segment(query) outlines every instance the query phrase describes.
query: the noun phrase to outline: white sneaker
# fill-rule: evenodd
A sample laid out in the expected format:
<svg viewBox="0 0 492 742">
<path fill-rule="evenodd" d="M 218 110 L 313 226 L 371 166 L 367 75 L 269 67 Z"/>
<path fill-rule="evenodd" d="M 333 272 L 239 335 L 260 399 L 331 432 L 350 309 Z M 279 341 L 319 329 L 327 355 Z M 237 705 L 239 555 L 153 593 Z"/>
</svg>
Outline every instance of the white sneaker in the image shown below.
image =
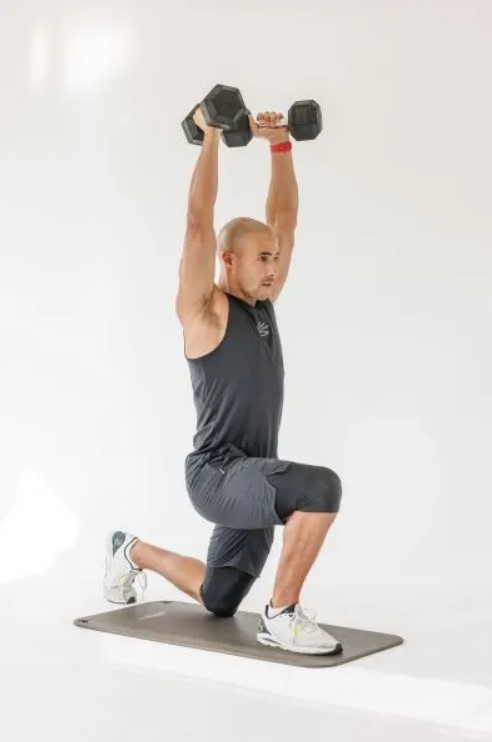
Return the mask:
<svg viewBox="0 0 492 742">
<path fill-rule="evenodd" d="M 134 542 L 138 540 L 134 535 L 120 531 L 113 531 L 108 534 L 106 541 L 106 566 L 103 587 L 103 593 L 106 600 L 113 603 L 133 603 L 137 601 L 137 593 L 133 585 L 137 576 L 143 594 L 147 586 L 147 576 L 130 558 L 130 549 Z"/>
<path fill-rule="evenodd" d="M 314 620 L 316 613 L 304 609 L 298 602 L 287 607 L 277 615 L 271 616 L 268 611 L 275 611 L 267 604 L 263 610 L 258 626 L 257 639 L 259 643 L 293 652 L 313 655 L 340 654 L 343 650 L 341 642 L 319 627 Z"/>
</svg>

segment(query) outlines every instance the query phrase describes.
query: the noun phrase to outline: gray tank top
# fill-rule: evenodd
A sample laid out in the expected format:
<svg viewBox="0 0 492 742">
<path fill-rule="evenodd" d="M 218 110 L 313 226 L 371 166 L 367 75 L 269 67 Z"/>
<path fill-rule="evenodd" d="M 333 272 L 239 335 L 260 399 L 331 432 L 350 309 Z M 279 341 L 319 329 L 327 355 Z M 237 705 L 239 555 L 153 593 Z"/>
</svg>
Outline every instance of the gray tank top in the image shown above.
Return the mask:
<svg viewBox="0 0 492 742">
<path fill-rule="evenodd" d="M 197 416 L 197 429 L 193 439 L 194 450 L 186 456 L 186 471 L 191 478 L 201 466 L 230 444 L 238 448 L 248 456 L 277 458 L 278 435 L 282 416 L 284 388 L 284 371 L 282 351 L 273 305 L 270 300 L 257 301 L 255 308 L 244 300 L 226 292 L 229 305 L 228 321 L 224 338 L 215 350 L 197 359 L 187 359 L 189 367 Z"/>
</svg>

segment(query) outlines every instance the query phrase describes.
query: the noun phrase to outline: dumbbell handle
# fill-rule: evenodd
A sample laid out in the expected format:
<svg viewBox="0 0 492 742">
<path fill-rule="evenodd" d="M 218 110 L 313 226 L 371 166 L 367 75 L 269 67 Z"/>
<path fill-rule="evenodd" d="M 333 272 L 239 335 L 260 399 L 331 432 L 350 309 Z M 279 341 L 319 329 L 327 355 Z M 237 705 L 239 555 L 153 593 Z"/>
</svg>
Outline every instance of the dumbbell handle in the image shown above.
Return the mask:
<svg viewBox="0 0 492 742">
<path fill-rule="evenodd" d="M 286 117 L 282 117 L 278 123 L 274 126 L 273 127 L 269 127 L 269 126 L 260 122 L 256 119 L 255 120 L 256 123 L 259 128 L 279 128 L 288 126 L 288 118 Z M 247 113 L 251 113 L 247 110 L 246 111 Z"/>
<path fill-rule="evenodd" d="M 285 117 L 281 119 L 279 123 L 274 126 L 270 126 L 257 122 L 256 122 L 259 128 L 280 128 L 288 126 L 288 121 Z"/>
</svg>

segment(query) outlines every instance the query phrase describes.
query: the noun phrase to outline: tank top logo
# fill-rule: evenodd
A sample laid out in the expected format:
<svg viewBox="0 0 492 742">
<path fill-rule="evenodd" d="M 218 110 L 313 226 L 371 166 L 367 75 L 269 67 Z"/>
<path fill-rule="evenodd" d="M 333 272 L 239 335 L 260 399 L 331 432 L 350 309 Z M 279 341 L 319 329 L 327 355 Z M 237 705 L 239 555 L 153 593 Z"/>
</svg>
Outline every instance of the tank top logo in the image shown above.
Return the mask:
<svg viewBox="0 0 492 742">
<path fill-rule="evenodd" d="M 269 335 L 269 327 L 267 323 L 260 321 L 258 321 L 256 326 L 260 335 L 260 336 L 264 337 L 268 335 Z"/>
</svg>

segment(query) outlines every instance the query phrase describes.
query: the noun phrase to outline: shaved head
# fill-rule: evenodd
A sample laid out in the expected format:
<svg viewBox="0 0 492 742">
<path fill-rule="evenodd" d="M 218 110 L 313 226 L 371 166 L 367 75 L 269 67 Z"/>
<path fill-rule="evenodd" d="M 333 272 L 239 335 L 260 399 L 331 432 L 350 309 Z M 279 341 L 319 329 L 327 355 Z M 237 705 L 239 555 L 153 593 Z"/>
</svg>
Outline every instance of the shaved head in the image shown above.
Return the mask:
<svg viewBox="0 0 492 742">
<path fill-rule="evenodd" d="M 239 256 L 245 245 L 244 237 L 249 235 L 258 234 L 267 234 L 272 237 L 272 230 L 264 223 L 254 219 L 246 217 L 238 217 L 231 220 L 223 226 L 218 235 L 217 240 L 217 252 L 219 257 L 222 252 L 229 251 Z"/>
<path fill-rule="evenodd" d="M 257 299 L 263 301 L 272 294 L 272 288 L 279 256 L 278 240 L 274 230 L 261 221 L 246 217 L 237 217 L 225 224 L 217 235 L 217 253 L 221 266 L 219 285 L 223 290 L 244 299 L 254 306 Z"/>
</svg>

